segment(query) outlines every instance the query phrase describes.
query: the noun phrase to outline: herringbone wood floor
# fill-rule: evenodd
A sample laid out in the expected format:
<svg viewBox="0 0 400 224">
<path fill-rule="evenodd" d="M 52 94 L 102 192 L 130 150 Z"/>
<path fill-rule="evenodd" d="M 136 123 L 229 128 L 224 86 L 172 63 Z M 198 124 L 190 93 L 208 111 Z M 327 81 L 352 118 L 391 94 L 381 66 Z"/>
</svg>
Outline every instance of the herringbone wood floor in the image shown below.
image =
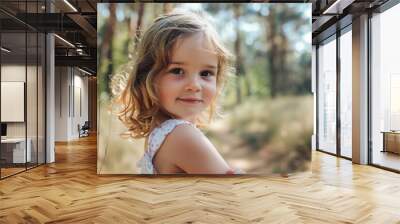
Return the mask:
<svg viewBox="0 0 400 224">
<path fill-rule="evenodd" d="M 302 173 L 291 175 L 287 178 L 279 176 L 267 177 L 244 176 L 240 177 L 166 177 L 158 178 L 123 175 L 100 176 L 96 174 L 96 142 L 94 136 L 66 144 L 58 144 L 56 148 L 56 163 L 40 167 L 0 181 L 0 223 L 178 223 L 374 223 L 400 223 L 400 175 L 368 166 L 351 165 L 351 162 L 318 152 L 313 153 L 312 172 Z"/>
</svg>

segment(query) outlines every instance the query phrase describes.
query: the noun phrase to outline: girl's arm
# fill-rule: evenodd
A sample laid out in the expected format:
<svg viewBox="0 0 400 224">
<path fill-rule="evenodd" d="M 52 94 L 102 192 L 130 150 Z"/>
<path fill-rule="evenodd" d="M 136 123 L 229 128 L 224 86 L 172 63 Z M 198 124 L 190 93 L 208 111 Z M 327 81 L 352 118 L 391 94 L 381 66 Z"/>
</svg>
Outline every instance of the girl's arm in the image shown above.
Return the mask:
<svg viewBox="0 0 400 224">
<path fill-rule="evenodd" d="M 164 156 L 168 156 L 168 160 L 177 167 L 189 174 L 231 174 L 232 170 L 205 135 L 199 130 L 189 125 L 179 125 L 168 135 L 160 148 L 159 152 L 164 151 Z"/>
</svg>

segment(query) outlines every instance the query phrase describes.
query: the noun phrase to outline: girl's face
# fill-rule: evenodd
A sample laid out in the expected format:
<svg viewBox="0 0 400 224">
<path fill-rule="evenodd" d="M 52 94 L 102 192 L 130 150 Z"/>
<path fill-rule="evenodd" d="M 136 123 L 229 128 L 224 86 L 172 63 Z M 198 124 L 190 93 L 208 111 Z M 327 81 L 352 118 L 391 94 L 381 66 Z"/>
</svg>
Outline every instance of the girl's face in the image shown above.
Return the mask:
<svg viewBox="0 0 400 224">
<path fill-rule="evenodd" d="M 217 73 L 218 58 L 215 52 L 215 48 L 206 39 L 203 33 L 197 33 L 186 37 L 178 39 L 172 49 L 170 63 L 164 71 L 157 75 L 155 82 L 158 95 L 161 105 L 168 112 L 179 118 L 195 122 L 196 118 L 210 105 L 215 98 L 217 89 L 217 81 L 216 77 Z"/>
</svg>

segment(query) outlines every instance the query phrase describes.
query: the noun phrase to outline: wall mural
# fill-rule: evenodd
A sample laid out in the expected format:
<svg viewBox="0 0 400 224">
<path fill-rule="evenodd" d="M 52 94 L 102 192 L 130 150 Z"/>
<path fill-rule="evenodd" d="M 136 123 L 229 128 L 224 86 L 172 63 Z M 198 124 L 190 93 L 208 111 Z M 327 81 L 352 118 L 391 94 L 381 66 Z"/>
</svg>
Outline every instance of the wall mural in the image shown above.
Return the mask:
<svg viewBox="0 0 400 224">
<path fill-rule="evenodd" d="M 305 3 L 300 4 L 288 3 L 277 4 L 269 3 L 236 4 L 230 3 L 143 3 L 115 4 L 103 3 L 98 5 L 98 93 L 99 111 L 98 154 L 97 173 L 102 174 L 283 174 L 308 170 L 311 158 L 311 138 L 313 131 L 313 98 L 311 91 L 311 4 Z"/>
</svg>

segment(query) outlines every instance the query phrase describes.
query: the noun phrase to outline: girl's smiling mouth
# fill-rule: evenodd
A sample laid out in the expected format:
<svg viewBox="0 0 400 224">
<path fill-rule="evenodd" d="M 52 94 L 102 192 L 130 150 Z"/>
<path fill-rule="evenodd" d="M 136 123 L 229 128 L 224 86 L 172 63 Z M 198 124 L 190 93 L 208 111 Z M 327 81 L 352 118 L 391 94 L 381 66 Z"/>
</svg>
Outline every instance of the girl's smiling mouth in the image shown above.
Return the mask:
<svg viewBox="0 0 400 224">
<path fill-rule="evenodd" d="M 203 100 L 198 98 L 192 97 L 180 97 L 182 98 L 177 98 L 178 101 L 186 103 L 193 104 L 202 103 L 203 101 Z"/>
</svg>

